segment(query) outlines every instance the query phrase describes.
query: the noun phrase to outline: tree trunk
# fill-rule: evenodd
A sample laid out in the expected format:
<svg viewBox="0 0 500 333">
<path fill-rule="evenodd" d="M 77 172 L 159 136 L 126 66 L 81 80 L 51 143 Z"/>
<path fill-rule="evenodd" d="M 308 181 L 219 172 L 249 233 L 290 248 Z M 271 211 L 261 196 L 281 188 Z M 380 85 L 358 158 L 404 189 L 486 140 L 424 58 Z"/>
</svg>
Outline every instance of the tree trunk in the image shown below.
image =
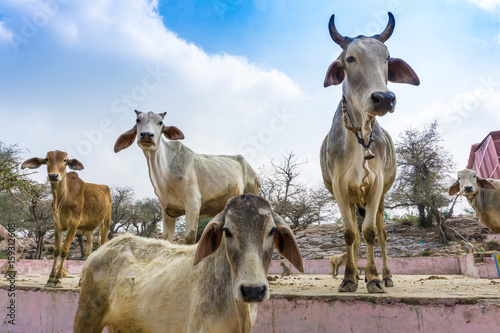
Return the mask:
<svg viewBox="0 0 500 333">
<path fill-rule="evenodd" d="M 44 233 L 39 233 L 36 238 L 37 246 L 35 257 L 35 259 L 41 259 L 41 257 L 43 249 Z"/>
<path fill-rule="evenodd" d="M 426 213 L 425 205 L 421 204 L 417 205 L 417 206 L 419 214 L 419 226 L 424 228 L 431 227 L 432 225 L 432 215 L 427 212 Z"/>
<path fill-rule="evenodd" d="M 438 239 L 441 244 L 448 244 L 449 240 L 451 240 L 451 238 L 447 233 L 445 228 L 444 227 L 444 220 L 441 214 L 437 208 L 433 205 L 431 205 L 432 215 L 436 218 L 438 231 L 439 231 Z"/>
</svg>

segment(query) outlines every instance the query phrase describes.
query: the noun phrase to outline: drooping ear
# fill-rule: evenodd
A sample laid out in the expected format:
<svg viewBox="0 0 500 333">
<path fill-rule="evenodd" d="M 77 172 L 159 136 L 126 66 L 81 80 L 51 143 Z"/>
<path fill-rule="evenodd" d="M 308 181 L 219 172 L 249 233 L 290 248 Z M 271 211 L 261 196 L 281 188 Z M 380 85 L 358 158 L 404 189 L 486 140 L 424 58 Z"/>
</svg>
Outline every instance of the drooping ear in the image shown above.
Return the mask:
<svg viewBox="0 0 500 333">
<path fill-rule="evenodd" d="M 83 164 L 79 161 L 76 159 L 68 159 L 67 161 L 67 165 L 70 169 L 75 170 L 83 170 L 84 168 Z"/>
<path fill-rule="evenodd" d="M 171 140 L 180 140 L 184 139 L 184 135 L 181 130 L 174 126 L 163 126 L 162 131 L 165 137 Z"/>
<path fill-rule="evenodd" d="M 132 145 L 135 140 L 137 132 L 137 127 L 136 124 L 133 128 L 126 132 L 121 135 L 117 140 L 114 147 L 114 152 L 117 153 L 122 150 L 129 147 L 131 145 Z"/>
<path fill-rule="evenodd" d="M 215 252 L 221 244 L 223 232 L 224 220 L 223 212 L 214 217 L 206 227 L 201 237 L 197 247 L 193 264 L 196 265 L 205 258 Z"/>
<path fill-rule="evenodd" d="M 34 169 L 38 168 L 42 165 L 47 164 L 47 159 L 36 157 L 32 158 L 31 158 L 23 162 L 21 169 L 30 168 L 30 169 Z"/>
<path fill-rule="evenodd" d="M 449 191 L 449 195 L 452 196 L 454 195 L 460 191 L 460 185 L 458 181 L 458 179 L 455 183 L 450 186 Z"/>
<path fill-rule="evenodd" d="M 289 260 L 298 271 L 302 273 L 304 272 L 302 257 L 299 249 L 292 232 L 289 227 L 278 214 L 274 213 L 274 221 L 276 225 L 276 230 L 274 234 L 274 242 L 278 250 L 285 258 Z"/>
<path fill-rule="evenodd" d="M 342 63 L 337 59 L 332 63 L 328 69 L 325 79 L 324 83 L 324 87 L 327 87 L 331 85 L 336 85 L 340 84 L 344 80 L 345 74 Z"/>
<path fill-rule="evenodd" d="M 490 182 L 488 180 L 477 176 L 477 182 L 480 187 L 484 189 L 496 189 L 496 187 Z"/>
<path fill-rule="evenodd" d="M 417 86 L 421 83 L 417 75 L 413 70 L 404 60 L 397 58 L 390 58 L 388 62 L 388 80 L 395 83 L 405 83 Z"/>
</svg>

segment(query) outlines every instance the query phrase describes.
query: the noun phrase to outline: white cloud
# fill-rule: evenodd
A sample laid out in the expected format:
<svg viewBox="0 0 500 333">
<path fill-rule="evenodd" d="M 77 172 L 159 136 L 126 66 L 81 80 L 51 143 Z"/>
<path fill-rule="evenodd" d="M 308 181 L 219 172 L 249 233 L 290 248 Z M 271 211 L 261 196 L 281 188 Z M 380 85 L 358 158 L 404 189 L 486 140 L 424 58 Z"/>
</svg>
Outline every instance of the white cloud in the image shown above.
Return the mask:
<svg viewBox="0 0 500 333">
<path fill-rule="evenodd" d="M 5 26 L 4 22 L 1 22 L 0 20 L 0 42 L 10 41 L 13 35 L 11 31 L 7 28 Z"/>
<path fill-rule="evenodd" d="M 58 79 L 69 84 L 61 88 L 60 82 L 44 81 L 44 88 L 51 92 L 57 89 L 68 89 L 56 92 L 62 97 L 69 93 L 73 98 L 67 101 L 47 97 L 43 105 L 31 105 L 24 107 L 30 114 L 43 112 L 43 118 L 50 118 L 52 112 L 61 114 L 69 110 L 67 124 L 44 122 L 44 131 L 50 133 L 35 141 L 28 133 L 19 133 L 7 128 L 6 136 L 14 138 L 20 146 L 27 147 L 35 154 L 44 154 L 47 150 L 59 149 L 73 152 L 88 167 L 81 177 L 90 182 L 100 181 L 116 185 L 129 185 L 135 188 L 138 195 L 152 195 L 152 189 L 145 168 L 146 162 L 136 144 L 117 155 L 111 152 L 116 137 L 134 125 L 134 109 L 159 112 L 168 111 L 166 122 L 178 126 L 186 135 L 185 144 L 198 153 L 223 154 L 243 153 L 239 148 L 250 137 L 266 134 L 258 149 L 247 146 L 250 156 L 257 156 L 249 162 L 257 169 L 269 155 L 281 156 L 288 147 L 289 142 L 279 140 L 294 127 L 285 121 L 286 127 L 279 123 L 279 131 L 272 134 L 271 141 L 267 130 L 277 113 L 284 109 L 296 116 L 299 112 L 294 102 L 302 98 L 302 92 L 296 83 L 285 74 L 276 70 L 264 70 L 244 57 L 225 54 L 209 55 L 199 47 L 180 38 L 165 27 L 157 11 L 157 1 L 112 1 L 90 0 L 83 2 L 66 2 L 60 5 L 47 22 L 32 39 L 43 38 L 45 48 L 53 50 L 52 55 L 71 59 L 75 73 L 58 72 Z M 70 86 L 79 69 L 98 67 L 104 70 L 122 64 L 119 68 L 126 82 L 120 76 L 110 80 L 103 76 L 96 79 L 107 79 L 107 85 L 99 81 L 92 81 L 76 94 Z M 123 107 L 121 96 L 138 94 L 144 92 L 144 96 L 132 100 L 125 113 L 112 112 L 115 100 Z M 42 7 L 43 1 L 36 0 L 27 6 L 20 5 L 19 12 L 29 20 Z M 113 131 L 94 135 L 94 144 L 89 133 L 95 133 L 101 120 L 109 118 L 112 123 Z M 155 89 L 144 89 L 144 79 L 151 70 L 163 73 L 159 80 L 147 79 L 147 85 L 155 84 Z M 19 46 L 20 52 L 38 52 L 28 42 Z M 18 101 L 17 109 L 23 112 L 22 105 L 31 101 Z M 84 110 L 84 115 L 74 110 Z M 102 160 L 109 162 L 103 167 Z"/>
<path fill-rule="evenodd" d="M 488 10 L 493 10 L 498 9 L 498 6 L 500 6 L 500 0 L 470 0 L 472 3 L 478 6 L 483 9 Z"/>
</svg>

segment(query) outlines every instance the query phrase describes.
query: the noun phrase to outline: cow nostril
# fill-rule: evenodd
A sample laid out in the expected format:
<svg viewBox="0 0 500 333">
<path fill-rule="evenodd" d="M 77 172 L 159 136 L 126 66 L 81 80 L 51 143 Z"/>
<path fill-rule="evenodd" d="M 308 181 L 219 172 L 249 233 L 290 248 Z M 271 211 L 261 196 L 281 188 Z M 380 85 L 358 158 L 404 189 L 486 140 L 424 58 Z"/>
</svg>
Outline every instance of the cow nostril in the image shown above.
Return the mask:
<svg viewBox="0 0 500 333">
<path fill-rule="evenodd" d="M 375 111 L 390 111 L 394 108 L 395 104 L 395 94 L 391 92 L 374 92 L 371 97 L 373 104 L 373 106 Z"/>
<path fill-rule="evenodd" d="M 265 286 L 257 287 L 251 287 L 241 286 L 241 292 L 243 300 L 243 301 L 248 302 L 260 302 L 264 299 L 266 292 L 266 288 Z"/>
<path fill-rule="evenodd" d="M 375 105 L 381 104 L 379 103 L 381 102 L 380 99 L 378 95 L 380 95 L 375 93 L 372 96 L 372 100 Z"/>
</svg>

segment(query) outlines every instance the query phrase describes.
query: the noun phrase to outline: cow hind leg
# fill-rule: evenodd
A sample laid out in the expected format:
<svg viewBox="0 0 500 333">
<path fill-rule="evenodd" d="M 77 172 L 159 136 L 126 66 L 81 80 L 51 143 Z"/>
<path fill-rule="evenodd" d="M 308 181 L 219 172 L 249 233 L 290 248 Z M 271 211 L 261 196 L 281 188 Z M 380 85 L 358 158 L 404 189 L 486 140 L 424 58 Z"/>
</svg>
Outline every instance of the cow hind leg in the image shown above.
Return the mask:
<svg viewBox="0 0 500 333">
<path fill-rule="evenodd" d="M 110 228 L 111 217 L 109 216 L 107 217 L 106 217 L 104 221 L 100 224 L 99 228 L 98 245 L 99 247 L 107 242 Z"/>
<path fill-rule="evenodd" d="M 85 232 L 86 244 L 86 251 L 85 255 L 87 260 L 88 258 L 92 252 L 93 246 L 93 231 L 87 231 Z"/>
<path fill-rule="evenodd" d="M 384 220 L 384 198 L 382 198 L 379 206 L 376 223 L 377 229 L 377 234 L 380 246 L 381 246 L 382 257 L 383 263 L 383 282 L 386 287 L 395 287 L 392 279 L 392 274 L 389 267 L 388 263 L 387 252 L 387 233 L 385 229 Z"/>
</svg>

